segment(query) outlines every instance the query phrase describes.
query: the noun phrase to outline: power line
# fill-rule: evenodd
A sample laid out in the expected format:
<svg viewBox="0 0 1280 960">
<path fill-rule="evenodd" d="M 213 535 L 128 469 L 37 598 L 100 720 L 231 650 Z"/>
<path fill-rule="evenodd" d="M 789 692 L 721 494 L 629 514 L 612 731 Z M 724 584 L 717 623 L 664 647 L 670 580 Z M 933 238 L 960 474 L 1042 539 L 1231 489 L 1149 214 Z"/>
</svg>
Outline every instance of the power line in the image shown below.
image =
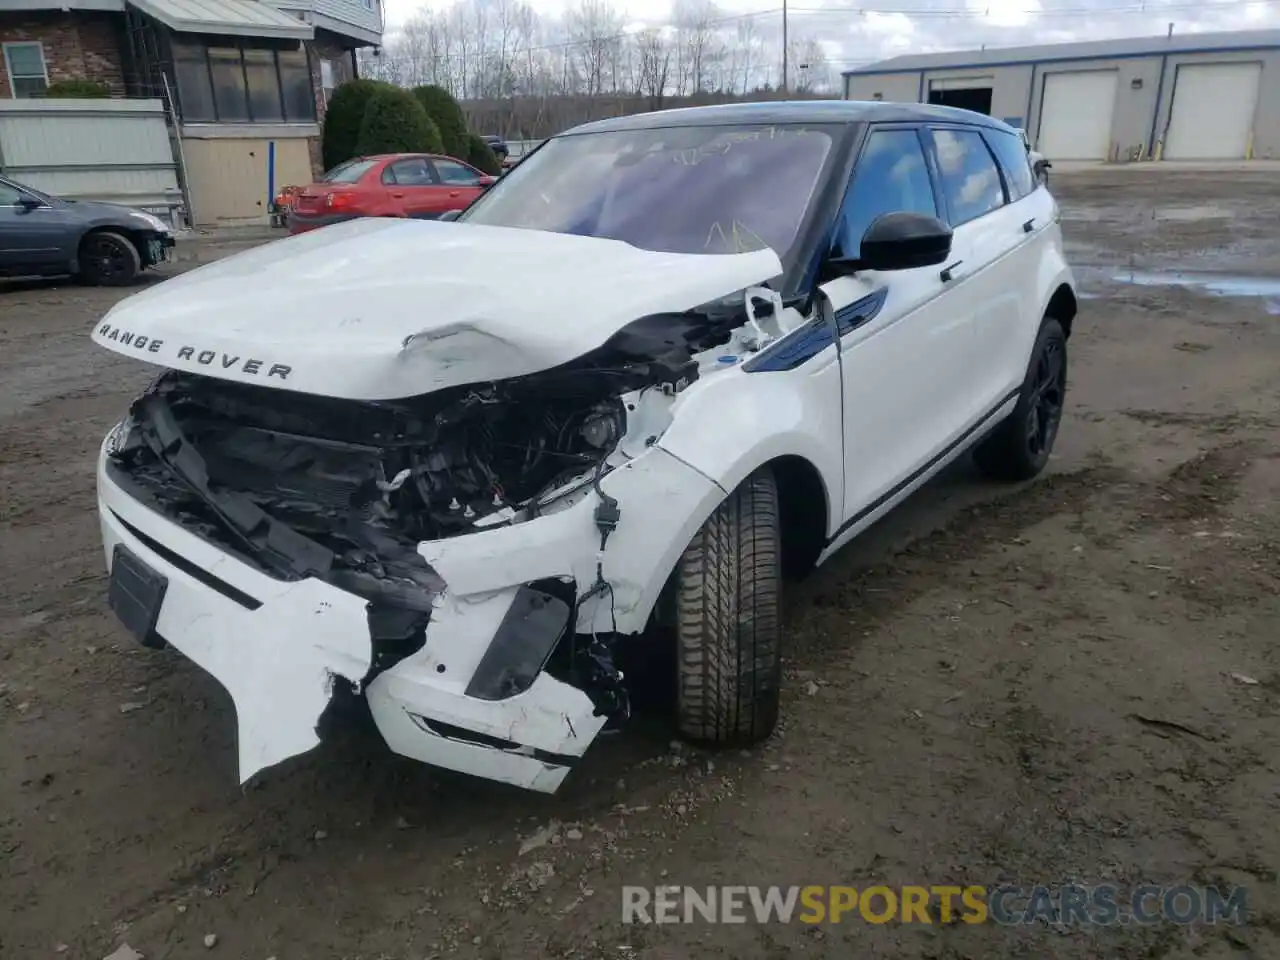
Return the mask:
<svg viewBox="0 0 1280 960">
<path fill-rule="evenodd" d="M 1089 7 L 1055 7 L 1003 8 L 995 13 L 1002 17 L 1024 15 L 1038 19 L 1053 17 L 1148 15 L 1156 17 L 1171 11 L 1192 10 L 1203 12 L 1264 4 L 1268 0 L 1214 0 L 1210 2 L 1133 2 Z M 525 57 L 533 53 L 563 51 L 596 45 L 607 45 L 635 39 L 637 35 L 652 30 L 700 30 L 746 22 L 783 13 L 783 7 L 779 7 L 682 24 L 669 22 L 648 26 L 641 30 L 624 31 L 607 35 L 579 38 L 514 48 L 511 52 L 512 57 Z M 791 14 L 855 17 L 870 14 L 903 16 L 909 19 L 986 19 L 993 15 L 990 8 L 914 8 L 858 5 L 849 7 L 788 7 Z M 452 51 L 417 55 L 399 53 L 376 58 L 383 64 L 447 63 L 471 58 L 482 60 L 493 51 L 477 51 L 470 53 Z M 864 59 L 827 58 L 827 63 L 845 65 L 876 62 L 878 58 Z"/>
</svg>

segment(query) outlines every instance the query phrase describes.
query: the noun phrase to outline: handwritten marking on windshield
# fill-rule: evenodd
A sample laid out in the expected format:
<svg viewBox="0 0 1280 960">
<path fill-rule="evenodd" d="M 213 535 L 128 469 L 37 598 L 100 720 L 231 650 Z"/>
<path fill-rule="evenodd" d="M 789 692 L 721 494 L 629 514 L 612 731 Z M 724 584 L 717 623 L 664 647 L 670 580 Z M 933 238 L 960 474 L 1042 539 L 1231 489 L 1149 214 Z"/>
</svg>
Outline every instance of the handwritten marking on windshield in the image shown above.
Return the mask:
<svg viewBox="0 0 1280 960">
<path fill-rule="evenodd" d="M 733 220 L 727 235 L 723 227 L 718 221 L 712 224 L 703 249 L 711 249 L 713 245 L 728 246 L 736 253 L 742 253 L 753 252 L 767 248 L 767 244 L 753 231 L 739 221 Z"/>
<path fill-rule="evenodd" d="M 727 155 L 736 144 L 764 139 L 772 141 L 790 136 L 807 136 L 814 132 L 804 128 L 778 127 L 772 126 L 752 131 L 742 131 L 726 134 L 724 138 L 702 146 L 673 151 L 671 155 L 673 163 L 689 166 L 696 166 L 708 157 Z"/>
</svg>

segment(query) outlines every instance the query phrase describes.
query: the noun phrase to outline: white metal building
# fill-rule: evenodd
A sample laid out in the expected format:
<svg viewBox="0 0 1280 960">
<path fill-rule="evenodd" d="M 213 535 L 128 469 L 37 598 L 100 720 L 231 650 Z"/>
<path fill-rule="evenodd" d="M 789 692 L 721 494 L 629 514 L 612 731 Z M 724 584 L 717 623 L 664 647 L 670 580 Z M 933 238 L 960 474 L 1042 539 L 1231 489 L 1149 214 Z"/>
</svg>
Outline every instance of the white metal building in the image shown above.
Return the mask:
<svg viewBox="0 0 1280 960">
<path fill-rule="evenodd" d="M 940 103 L 977 110 L 1026 129 L 1035 147 L 1052 160 L 1214 160 L 1280 158 L 1280 30 L 1196 34 L 902 56 L 844 73 L 844 94 L 847 99 Z"/>
</svg>

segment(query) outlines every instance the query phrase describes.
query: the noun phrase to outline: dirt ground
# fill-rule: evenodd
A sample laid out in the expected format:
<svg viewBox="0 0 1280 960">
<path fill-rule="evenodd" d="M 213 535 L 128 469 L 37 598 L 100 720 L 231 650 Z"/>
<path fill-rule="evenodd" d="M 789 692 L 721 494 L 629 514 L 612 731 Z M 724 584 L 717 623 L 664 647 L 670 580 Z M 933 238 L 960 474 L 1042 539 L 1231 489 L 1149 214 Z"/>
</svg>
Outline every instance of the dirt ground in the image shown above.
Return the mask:
<svg viewBox="0 0 1280 960">
<path fill-rule="evenodd" d="M 91 346 L 88 330 L 120 295 L 61 283 L 0 288 L 0 957 L 101 958 L 126 942 L 150 959 L 216 956 L 261 960 L 423 960 L 430 957 L 731 958 L 1158 958 L 1279 957 L 1280 657 L 1275 644 L 1280 615 L 1280 295 L 1215 296 L 1203 290 L 1115 281 L 1124 270 L 1181 269 L 1280 278 L 1280 181 L 1273 172 L 1146 170 L 1076 172 L 1055 180 L 1072 255 L 1088 293 L 1071 342 L 1069 408 L 1049 474 L 1024 488 L 996 488 L 959 466 L 789 594 L 784 729 L 760 750 L 714 755 L 676 748 L 659 718 L 641 719 L 619 737 L 599 743 L 554 798 L 439 772 L 396 757 L 358 730 L 276 769 L 247 791 L 237 787 L 232 703 L 216 683 L 177 655 L 137 647 L 108 615 L 91 468 L 100 438 L 150 373 Z M 1250 921 L 1243 927 L 1006 928 L 993 925 L 622 925 L 622 885 L 1081 883 L 1246 885 Z M 521 853 L 522 841 L 548 829 L 555 839 Z"/>
</svg>

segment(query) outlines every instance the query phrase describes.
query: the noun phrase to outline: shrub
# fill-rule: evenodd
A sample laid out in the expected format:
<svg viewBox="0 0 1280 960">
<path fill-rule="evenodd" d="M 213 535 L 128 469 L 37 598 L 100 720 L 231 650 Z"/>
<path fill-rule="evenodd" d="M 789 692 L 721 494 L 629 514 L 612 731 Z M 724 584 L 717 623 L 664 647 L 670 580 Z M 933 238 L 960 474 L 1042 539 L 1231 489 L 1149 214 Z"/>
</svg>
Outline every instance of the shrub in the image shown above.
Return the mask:
<svg viewBox="0 0 1280 960">
<path fill-rule="evenodd" d="M 385 153 L 414 152 L 439 153 L 443 150 L 439 130 L 415 97 L 405 89 L 393 87 L 378 90 L 370 99 L 366 107 L 356 146 L 356 155 L 363 156 Z"/>
<path fill-rule="evenodd" d="M 412 92 L 438 127 L 443 145 L 443 150 L 447 155 L 463 160 L 467 160 L 469 144 L 465 116 L 460 105 L 448 91 L 438 85 L 426 85 L 413 88 Z"/>
<path fill-rule="evenodd" d="M 326 110 L 322 134 L 322 153 L 324 168 L 329 170 L 357 155 L 357 142 L 368 102 L 378 90 L 391 86 L 383 82 L 367 79 L 355 79 L 339 85 L 334 92 Z"/>
<path fill-rule="evenodd" d="M 465 159 L 469 164 L 487 174 L 498 175 L 502 172 L 502 166 L 496 155 L 487 142 L 479 134 L 471 133 L 468 137 L 468 147 Z"/>
<path fill-rule="evenodd" d="M 48 85 L 44 95 L 48 98 L 79 99 L 98 99 L 110 97 L 110 89 L 105 83 L 83 79 L 57 81 Z"/>
</svg>

